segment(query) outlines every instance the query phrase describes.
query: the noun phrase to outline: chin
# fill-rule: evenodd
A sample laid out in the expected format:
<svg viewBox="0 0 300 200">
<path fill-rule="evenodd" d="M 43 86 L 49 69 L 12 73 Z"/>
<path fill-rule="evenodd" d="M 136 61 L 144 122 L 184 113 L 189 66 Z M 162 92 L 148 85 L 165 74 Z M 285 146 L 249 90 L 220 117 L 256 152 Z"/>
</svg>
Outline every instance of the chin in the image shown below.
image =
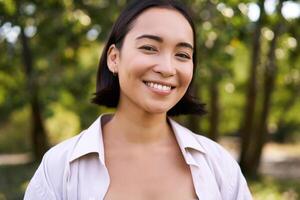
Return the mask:
<svg viewBox="0 0 300 200">
<path fill-rule="evenodd" d="M 148 113 L 153 114 L 165 114 L 173 107 L 163 107 L 159 106 L 161 107 L 156 107 L 152 106 L 151 108 L 147 107 L 149 108 L 145 109 Z"/>
<path fill-rule="evenodd" d="M 144 110 L 150 114 L 165 114 L 170 110 L 176 105 L 177 101 L 172 101 L 174 102 L 168 101 L 170 102 L 156 101 L 145 101 L 147 102 L 143 102 L 143 104 L 140 104 L 141 108 L 145 109 Z"/>
</svg>

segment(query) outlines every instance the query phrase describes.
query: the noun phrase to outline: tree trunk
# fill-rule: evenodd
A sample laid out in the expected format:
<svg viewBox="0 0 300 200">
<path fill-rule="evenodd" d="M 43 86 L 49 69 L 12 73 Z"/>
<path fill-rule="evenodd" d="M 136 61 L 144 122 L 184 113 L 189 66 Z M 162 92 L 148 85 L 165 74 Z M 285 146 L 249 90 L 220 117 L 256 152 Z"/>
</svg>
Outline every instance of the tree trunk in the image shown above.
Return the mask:
<svg viewBox="0 0 300 200">
<path fill-rule="evenodd" d="M 34 75 L 33 66 L 32 60 L 33 60 L 31 52 L 29 47 L 28 40 L 28 39 L 25 34 L 24 31 L 23 27 L 21 27 L 21 31 L 22 53 L 24 66 L 24 70 L 27 81 L 27 86 L 29 97 L 29 102 L 31 110 L 32 132 L 31 138 L 32 137 L 33 152 L 36 159 L 41 159 L 43 155 L 46 151 L 48 147 L 47 135 L 45 130 L 41 112 L 41 109 L 39 104 L 38 89 L 37 83 Z"/>
<path fill-rule="evenodd" d="M 271 42 L 268 55 L 267 62 L 265 66 L 263 94 L 263 101 L 262 108 L 260 114 L 258 118 L 258 122 L 256 130 L 253 131 L 251 140 L 252 142 L 248 152 L 247 163 L 248 165 L 247 174 L 254 177 L 257 176 L 258 169 L 260 162 L 261 157 L 263 148 L 267 138 L 267 123 L 271 105 L 271 96 L 274 89 L 276 75 L 277 73 L 276 58 L 275 53 L 277 41 L 280 33 L 281 23 L 281 18 L 275 26 L 273 30 L 274 36 Z M 281 16 L 282 1 L 281 0 L 277 8 L 278 14 Z"/>
<path fill-rule="evenodd" d="M 252 165 L 250 173 L 252 176 L 256 176 L 258 169 L 262 153 L 263 147 L 266 141 L 268 132 L 267 131 L 267 123 L 270 110 L 271 106 L 271 96 L 274 89 L 275 81 L 277 73 L 277 69 L 275 52 L 278 38 L 280 33 L 281 25 L 281 20 L 275 26 L 273 30 L 274 36 L 271 42 L 269 51 L 268 55 L 268 59 L 265 67 L 264 78 L 264 83 L 263 102 L 262 109 L 259 118 L 257 129 L 253 134 L 255 142 L 254 150 L 249 159 L 251 161 Z M 278 15 L 281 15 L 282 1 L 280 1 L 277 9 L 278 11 Z"/>
<path fill-rule="evenodd" d="M 219 124 L 219 97 L 218 80 L 213 78 L 212 79 L 210 85 L 210 111 L 209 120 L 210 128 L 208 137 L 213 140 L 216 141 L 218 140 L 219 134 L 218 130 Z M 214 72 L 213 73 L 214 75 Z"/>
<path fill-rule="evenodd" d="M 246 104 L 243 121 L 240 128 L 241 134 L 241 147 L 240 158 L 239 162 L 242 170 L 246 175 L 251 169 L 251 163 L 248 162 L 248 153 L 250 150 L 250 144 L 253 132 L 254 126 L 254 119 L 256 103 L 257 89 L 257 70 L 260 60 L 261 46 L 260 48 L 261 29 L 263 24 L 265 12 L 264 7 L 264 0 L 259 0 L 260 13 L 260 17 L 256 23 L 255 32 L 254 30 L 253 40 L 252 53 L 250 71 L 250 75 L 247 88 Z"/>
</svg>

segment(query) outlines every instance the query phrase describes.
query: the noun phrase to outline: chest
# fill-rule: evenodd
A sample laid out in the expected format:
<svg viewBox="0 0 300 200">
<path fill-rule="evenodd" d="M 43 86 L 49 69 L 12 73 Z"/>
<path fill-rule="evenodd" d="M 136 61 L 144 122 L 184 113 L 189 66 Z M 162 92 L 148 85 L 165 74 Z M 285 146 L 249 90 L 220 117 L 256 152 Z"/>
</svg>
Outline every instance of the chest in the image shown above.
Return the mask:
<svg viewBox="0 0 300 200">
<path fill-rule="evenodd" d="M 107 166 L 110 178 L 110 183 L 105 199 L 137 199 L 141 200 L 145 199 L 197 199 L 194 189 L 190 168 L 185 162 L 180 152 L 175 150 L 171 151 L 169 150 L 160 152 L 156 151 L 144 152 L 140 154 L 132 154 L 129 152 L 112 152 L 106 154 L 106 166 Z"/>
</svg>

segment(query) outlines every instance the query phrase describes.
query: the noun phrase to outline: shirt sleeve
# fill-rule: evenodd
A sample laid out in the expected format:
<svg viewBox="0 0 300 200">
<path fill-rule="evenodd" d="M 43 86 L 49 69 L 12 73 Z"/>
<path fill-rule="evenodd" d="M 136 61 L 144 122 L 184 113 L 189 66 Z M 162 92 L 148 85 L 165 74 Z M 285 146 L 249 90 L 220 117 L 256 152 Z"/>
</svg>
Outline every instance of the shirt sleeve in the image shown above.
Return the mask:
<svg viewBox="0 0 300 200">
<path fill-rule="evenodd" d="M 45 164 L 45 155 L 40 165 L 34 175 L 30 181 L 25 193 L 24 200 L 53 200 L 57 199 L 55 197 L 54 191 L 48 178 L 47 171 Z"/>
<path fill-rule="evenodd" d="M 250 192 L 249 188 L 245 179 L 240 169 L 239 165 L 235 162 L 235 167 L 232 168 L 236 170 L 232 172 L 232 176 L 233 180 L 231 180 L 230 190 L 232 194 L 230 196 L 234 197 L 231 199 L 240 200 L 252 200 L 252 196 Z"/>
<path fill-rule="evenodd" d="M 223 161 L 222 169 L 225 169 L 222 173 L 222 191 L 224 200 L 252 200 L 252 196 L 249 189 L 245 178 L 241 171 L 239 164 L 236 161 L 227 151 L 224 151 L 222 156 L 224 160 Z"/>
<path fill-rule="evenodd" d="M 239 164 L 237 162 L 228 151 L 218 144 L 215 146 L 217 147 L 215 153 L 213 157 L 215 165 L 215 171 L 219 185 L 221 194 L 223 200 L 252 200 L 252 196 L 249 189 L 245 178 L 241 171 Z"/>
</svg>

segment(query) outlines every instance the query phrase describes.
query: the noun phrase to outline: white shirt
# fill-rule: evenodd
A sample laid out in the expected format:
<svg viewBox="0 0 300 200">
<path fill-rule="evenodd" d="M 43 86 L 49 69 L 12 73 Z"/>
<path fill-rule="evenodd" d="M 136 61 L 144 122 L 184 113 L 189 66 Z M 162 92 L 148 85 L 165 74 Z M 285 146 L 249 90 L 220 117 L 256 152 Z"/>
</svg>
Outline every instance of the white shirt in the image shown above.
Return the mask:
<svg viewBox="0 0 300 200">
<path fill-rule="evenodd" d="M 105 165 L 104 148 L 103 143 L 101 123 L 101 115 L 89 128 L 83 131 L 78 135 L 67 140 L 53 147 L 45 154 L 41 163 L 31 180 L 27 188 L 24 199 L 29 200 L 97 200 L 103 199 L 109 187 L 110 181 L 108 170 Z M 207 138 L 193 133 L 189 130 L 169 118 L 170 123 L 182 153 L 185 161 L 190 166 L 194 186 L 198 199 L 205 200 L 248 200 L 252 199 L 246 182 L 237 163 L 225 149 L 218 144 Z M 181 183 L 178 183 L 179 188 Z"/>
</svg>

